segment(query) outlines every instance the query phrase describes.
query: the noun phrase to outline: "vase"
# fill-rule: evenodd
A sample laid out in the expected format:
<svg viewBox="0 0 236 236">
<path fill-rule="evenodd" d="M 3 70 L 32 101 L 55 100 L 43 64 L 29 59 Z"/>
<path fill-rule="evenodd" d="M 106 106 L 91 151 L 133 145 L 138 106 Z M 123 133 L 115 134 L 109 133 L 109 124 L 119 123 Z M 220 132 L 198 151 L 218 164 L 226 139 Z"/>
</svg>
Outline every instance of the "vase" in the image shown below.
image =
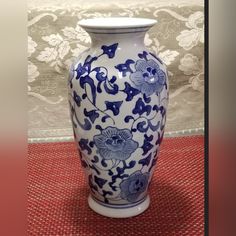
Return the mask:
<svg viewBox="0 0 236 236">
<path fill-rule="evenodd" d="M 145 47 L 144 42 L 145 33 L 155 24 L 157 20 L 142 18 L 120 18 L 102 18 L 81 20 L 78 24 L 91 36 L 91 47 L 79 55 L 71 67 L 68 83 L 69 91 L 69 102 L 71 118 L 76 143 L 80 156 L 81 163 L 85 173 L 90 192 L 88 199 L 88 203 L 91 209 L 100 214 L 108 217 L 123 218 L 138 215 L 147 209 L 150 203 L 148 189 L 158 157 L 161 143 L 163 138 L 168 100 L 168 81 L 166 67 L 160 58 Z"/>
</svg>

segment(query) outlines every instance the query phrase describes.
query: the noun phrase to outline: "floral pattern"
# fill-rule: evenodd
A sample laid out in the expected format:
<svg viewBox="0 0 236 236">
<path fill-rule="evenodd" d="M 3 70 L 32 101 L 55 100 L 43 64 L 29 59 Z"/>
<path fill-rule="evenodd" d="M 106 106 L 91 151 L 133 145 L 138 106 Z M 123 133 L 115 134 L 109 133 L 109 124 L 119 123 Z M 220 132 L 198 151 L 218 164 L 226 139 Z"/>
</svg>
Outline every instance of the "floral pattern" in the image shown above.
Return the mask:
<svg viewBox="0 0 236 236">
<path fill-rule="evenodd" d="M 181 58 L 179 68 L 179 70 L 183 71 L 184 74 L 190 76 L 189 83 L 190 83 L 192 88 L 203 93 L 204 89 L 204 82 L 203 71 L 204 67 L 203 65 L 203 61 L 200 62 L 198 58 L 198 57 L 188 53 L 189 54 L 185 54 L 183 58 Z"/>
<path fill-rule="evenodd" d="M 156 148 L 160 146 L 163 135 L 168 96 L 167 95 L 168 91 L 166 69 L 161 60 L 154 54 L 145 50 L 140 52 L 136 51 L 136 56 L 131 58 L 125 58 L 123 62 L 118 54 L 117 49 L 125 46 L 115 42 L 113 43 L 100 45 L 90 54 L 91 51 L 85 51 L 77 61 L 71 67 L 68 81 L 69 91 L 69 101 L 75 140 L 77 141 L 81 159 L 81 164 L 85 168 L 89 178 L 90 188 L 93 195 L 99 201 L 109 204 L 113 203 L 119 207 L 125 203 L 125 206 L 144 199 L 147 193 L 147 187 L 151 171 L 157 161 L 153 161 L 156 154 Z M 158 82 L 158 86 L 154 83 L 152 94 L 143 89 L 141 84 L 139 87 L 131 78 L 141 71 L 142 79 L 149 84 L 149 80 L 156 79 Z M 163 87 L 159 90 L 161 78 L 160 73 L 164 73 Z M 105 60 L 111 60 L 109 67 L 100 63 Z M 151 99 L 150 95 L 154 95 L 154 91 L 156 96 Z M 128 128 L 118 128 L 124 125 Z M 166 103 L 161 101 L 166 99 Z M 130 110 L 125 108 L 130 106 Z M 115 71 L 109 68 L 115 68 Z M 155 100 L 159 100 L 158 104 Z M 119 76 L 118 80 L 117 72 Z"/>
<path fill-rule="evenodd" d="M 181 31 L 180 36 L 179 34 L 176 38 L 176 40 L 180 43 L 178 44 L 186 50 L 190 50 L 200 42 L 203 43 L 204 41 L 204 25 L 203 27 L 204 17 L 203 12 L 197 11 L 189 16 L 185 25 L 190 29 Z"/>
<path fill-rule="evenodd" d="M 138 143 L 132 139 L 132 135 L 129 129 L 122 129 L 120 130 L 114 127 L 108 127 L 102 131 L 100 135 L 95 135 L 94 138 L 94 142 L 97 148 L 98 148 L 98 153 L 103 157 L 101 158 L 107 159 L 124 160 L 128 159 L 138 146 Z"/>
<path fill-rule="evenodd" d="M 142 193 L 146 191 L 148 184 L 149 174 L 147 173 L 141 173 L 141 171 L 137 171 L 132 174 L 126 179 L 122 181 L 120 185 L 121 191 L 121 198 L 128 200 L 130 202 L 135 202 L 140 199 L 139 198 Z"/>
<path fill-rule="evenodd" d="M 166 77 L 164 71 L 159 68 L 159 65 L 153 60 L 151 59 L 146 61 L 144 60 L 138 60 L 135 65 L 135 67 L 136 71 L 130 75 L 130 80 L 134 83 L 134 87 L 139 90 L 144 94 L 147 96 L 151 95 L 155 92 L 160 93 L 162 90 L 166 82 Z"/>
</svg>

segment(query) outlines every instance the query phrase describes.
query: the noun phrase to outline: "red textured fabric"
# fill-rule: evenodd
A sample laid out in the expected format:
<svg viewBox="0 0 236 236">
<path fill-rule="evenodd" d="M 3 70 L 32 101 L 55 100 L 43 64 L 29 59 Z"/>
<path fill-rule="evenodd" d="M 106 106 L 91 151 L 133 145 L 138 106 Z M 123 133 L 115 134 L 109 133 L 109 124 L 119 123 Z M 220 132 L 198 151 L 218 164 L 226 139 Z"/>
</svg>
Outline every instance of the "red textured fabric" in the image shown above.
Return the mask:
<svg viewBox="0 0 236 236">
<path fill-rule="evenodd" d="M 121 219 L 112 219 L 101 216 L 92 211 L 87 204 L 88 190 L 78 156 L 75 144 L 70 142 L 64 143 L 29 144 L 28 153 L 28 235 L 56 235 L 101 236 L 137 235 L 186 236 L 197 236 L 204 235 L 204 140 L 203 136 L 192 136 L 190 137 L 165 138 L 162 145 L 160 156 L 150 187 L 150 191 L 151 203 L 149 209 L 142 214 L 133 218 Z"/>
</svg>

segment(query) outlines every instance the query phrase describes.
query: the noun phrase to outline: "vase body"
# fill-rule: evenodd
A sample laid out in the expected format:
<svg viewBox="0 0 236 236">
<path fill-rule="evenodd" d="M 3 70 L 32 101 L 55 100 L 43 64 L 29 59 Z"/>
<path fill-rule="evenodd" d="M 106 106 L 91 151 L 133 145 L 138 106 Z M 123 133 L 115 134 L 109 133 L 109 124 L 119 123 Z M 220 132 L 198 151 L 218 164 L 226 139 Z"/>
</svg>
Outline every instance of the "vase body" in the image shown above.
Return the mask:
<svg viewBox="0 0 236 236">
<path fill-rule="evenodd" d="M 129 217 L 139 214 L 145 210 L 149 204 L 148 188 L 157 161 L 165 125 L 168 100 L 168 81 L 166 68 L 162 61 L 145 47 L 144 42 L 145 33 L 154 23 L 147 25 L 134 25 L 125 28 L 121 26 L 107 27 L 85 24 L 80 24 L 89 33 L 92 40 L 91 47 L 80 55 L 71 67 L 68 86 L 69 90 L 69 105 L 75 140 L 79 151 L 82 165 L 84 169 L 90 190 L 89 205 L 92 209 L 100 214 L 111 217 Z"/>
</svg>

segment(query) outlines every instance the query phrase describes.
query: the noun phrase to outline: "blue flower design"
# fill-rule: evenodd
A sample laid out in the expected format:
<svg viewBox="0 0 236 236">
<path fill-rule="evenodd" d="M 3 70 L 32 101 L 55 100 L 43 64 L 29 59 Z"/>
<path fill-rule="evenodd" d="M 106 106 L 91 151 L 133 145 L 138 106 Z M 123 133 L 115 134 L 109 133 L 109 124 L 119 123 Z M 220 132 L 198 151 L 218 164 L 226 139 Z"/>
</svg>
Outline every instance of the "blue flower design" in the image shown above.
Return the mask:
<svg viewBox="0 0 236 236">
<path fill-rule="evenodd" d="M 133 114 L 137 114 L 141 115 L 146 112 L 147 116 L 148 115 L 150 114 L 152 109 L 151 105 L 147 105 L 143 102 L 142 98 L 139 98 L 136 102 L 134 109 L 132 110 Z"/>
<path fill-rule="evenodd" d="M 96 61 L 97 59 L 97 57 L 93 57 L 89 55 L 88 55 L 85 60 L 83 64 L 81 63 L 79 63 L 75 69 L 75 70 L 77 74 L 76 73 L 76 78 L 77 80 L 81 78 L 81 76 L 84 76 L 89 74 L 91 69 L 91 63 L 92 65 L 93 61 Z"/>
<path fill-rule="evenodd" d="M 75 92 L 77 91 L 73 91 L 73 98 L 78 107 L 79 107 L 81 106 L 81 102 L 82 100 L 80 96 Z"/>
<path fill-rule="evenodd" d="M 107 110 L 111 110 L 112 111 L 114 116 L 117 116 L 119 114 L 121 105 L 122 105 L 123 101 L 119 101 L 113 102 L 105 101 L 105 102 L 107 109 Z"/>
<path fill-rule="evenodd" d="M 164 71 L 159 68 L 159 66 L 154 60 L 150 59 L 151 60 L 137 60 L 135 67 L 136 71 L 129 76 L 131 80 L 135 86 L 134 87 L 141 91 L 141 92 L 147 96 L 149 96 L 156 92 L 159 93 L 161 92 L 166 82 L 166 76 Z"/>
<path fill-rule="evenodd" d="M 109 58 L 113 58 L 115 55 L 116 50 L 118 46 L 118 43 L 114 43 L 116 44 L 113 44 L 109 46 L 104 45 L 100 48 L 103 50 L 103 54 L 106 54 Z"/>
<path fill-rule="evenodd" d="M 129 83 L 125 82 L 125 89 L 123 90 L 126 94 L 127 95 L 126 100 L 126 101 L 130 101 L 134 98 L 133 97 L 140 93 L 140 91 L 132 87 Z"/>
<path fill-rule="evenodd" d="M 76 79 L 78 79 L 87 72 L 87 70 L 86 66 L 81 64 L 80 62 L 77 66 L 78 67 L 74 70 L 77 72 Z"/>
<path fill-rule="evenodd" d="M 135 202 L 141 199 L 139 199 L 139 198 L 142 193 L 145 192 L 148 186 L 149 173 L 143 173 L 140 171 L 136 171 L 127 178 L 120 183 L 121 194 L 121 198 L 125 199 L 130 202 Z"/>
<path fill-rule="evenodd" d="M 130 67 L 131 64 L 135 63 L 133 60 L 129 59 L 128 58 L 124 64 L 119 64 L 114 67 L 120 71 L 118 72 L 122 72 L 122 75 L 123 77 L 127 75 L 125 74 L 129 72 L 131 73 L 133 72 L 131 68 Z"/>
<path fill-rule="evenodd" d="M 101 156 L 103 158 L 107 160 L 110 159 L 121 160 L 125 160 L 129 158 L 134 151 L 138 148 L 138 144 L 136 141 L 132 140 L 132 135 L 129 129 L 118 129 L 114 127 L 108 127 L 100 132 L 102 133 L 94 136 L 94 142 L 98 150 L 98 152 Z"/>
<path fill-rule="evenodd" d="M 89 142 L 89 140 L 88 139 L 84 139 L 82 137 L 78 143 L 80 147 L 81 150 L 84 151 L 88 151 L 86 152 L 90 155 L 92 153 L 92 149 L 90 148 L 88 144 Z"/>
</svg>

